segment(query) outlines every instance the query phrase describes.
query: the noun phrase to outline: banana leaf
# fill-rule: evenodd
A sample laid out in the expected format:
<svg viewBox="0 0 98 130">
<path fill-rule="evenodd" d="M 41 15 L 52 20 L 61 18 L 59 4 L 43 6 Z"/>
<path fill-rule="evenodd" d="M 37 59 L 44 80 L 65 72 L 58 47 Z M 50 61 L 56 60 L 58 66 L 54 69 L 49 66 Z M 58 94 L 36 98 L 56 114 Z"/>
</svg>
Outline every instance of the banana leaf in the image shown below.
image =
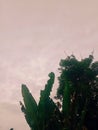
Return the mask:
<svg viewBox="0 0 98 130">
<path fill-rule="evenodd" d="M 49 96 L 50 96 L 50 93 L 52 89 L 54 81 L 55 76 L 54 73 L 51 72 L 49 75 L 50 79 L 48 80 L 46 86 L 45 84 L 45 89 L 43 90 L 41 90 L 40 96 L 40 100 L 38 105 L 38 109 L 40 124 L 39 122 L 40 127 L 44 130 L 46 126 L 45 124 L 47 124 L 47 121 L 50 119 L 53 112 L 55 108 L 54 104 L 52 100 Z"/>
<path fill-rule="evenodd" d="M 38 118 L 38 113 L 37 104 L 35 100 L 31 94 L 26 86 L 27 85 L 22 85 L 22 94 L 24 102 L 24 106 L 22 105 L 24 113 L 25 113 L 25 117 L 27 121 L 27 122 L 31 128 L 33 130 L 38 130 L 38 120 L 37 116 Z"/>
</svg>

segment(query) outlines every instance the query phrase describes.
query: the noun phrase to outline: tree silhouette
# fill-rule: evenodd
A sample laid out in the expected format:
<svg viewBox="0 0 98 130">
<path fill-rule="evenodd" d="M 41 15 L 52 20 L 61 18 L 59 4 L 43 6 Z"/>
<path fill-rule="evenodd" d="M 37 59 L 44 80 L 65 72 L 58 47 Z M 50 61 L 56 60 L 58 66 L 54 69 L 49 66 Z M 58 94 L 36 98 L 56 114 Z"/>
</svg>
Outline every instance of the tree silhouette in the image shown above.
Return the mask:
<svg viewBox="0 0 98 130">
<path fill-rule="evenodd" d="M 81 61 L 77 60 L 75 56 L 74 55 L 70 55 L 72 56 L 69 56 L 65 59 L 60 61 L 60 67 L 59 69 L 61 74 L 59 78 L 58 77 L 59 82 L 59 86 L 57 92 L 57 97 L 62 103 L 65 99 L 66 100 L 65 104 L 63 103 L 65 117 L 67 116 L 68 121 L 70 122 L 69 124 L 71 128 L 69 129 L 73 130 L 77 128 L 78 129 L 82 128 L 82 126 L 86 126 L 89 130 L 94 129 L 92 130 L 97 130 L 98 128 L 97 121 L 98 123 L 98 62 L 93 62 L 94 57 L 92 56 L 94 55 L 89 55 L 89 57 L 84 59 L 81 59 Z M 67 98 L 64 98 L 64 94 L 65 96 Z"/>
<path fill-rule="evenodd" d="M 56 96 L 55 95 L 56 102 L 52 101 L 54 100 L 50 98 L 50 93 L 52 90 L 53 85 L 55 76 L 53 72 L 52 71 L 49 75 L 50 79 L 48 80 L 44 90 L 41 90 L 39 103 L 37 104 L 35 100 L 31 94 L 26 86 L 27 85 L 22 85 L 22 94 L 24 102 L 24 104 L 23 105 L 21 101 L 20 103 L 22 112 L 24 112 L 26 120 L 32 130 L 79 130 L 83 130 L 84 128 L 88 130 L 97 130 L 98 128 L 97 121 L 98 123 L 98 62 L 93 62 L 94 57 L 92 56 L 94 55 L 89 55 L 89 57 L 80 60 L 79 62 L 74 55 L 70 55 L 72 56 L 69 56 L 65 59 L 60 61 L 60 66 L 59 71 L 60 69 L 60 75 L 58 79 L 59 83 Z"/>
<path fill-rule="evenodd" d="M 10 130 L 15 130 L 12 128 L 10 128 Z"/>
</svg>

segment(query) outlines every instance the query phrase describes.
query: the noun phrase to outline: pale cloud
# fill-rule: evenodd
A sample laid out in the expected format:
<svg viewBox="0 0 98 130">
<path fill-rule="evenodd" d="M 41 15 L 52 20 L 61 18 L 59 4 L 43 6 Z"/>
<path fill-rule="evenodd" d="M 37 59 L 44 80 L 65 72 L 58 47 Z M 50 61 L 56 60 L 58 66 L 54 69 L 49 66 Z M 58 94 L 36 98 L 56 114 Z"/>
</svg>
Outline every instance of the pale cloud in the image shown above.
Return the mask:
<svg viewBox="0 0 98 130">
<path fill-rule="evenodd" d="M 52 71 L 56 73 L 56 77 L 58 76 L 58 72 L 59 62 L 61 58 L 65 58 L 68 55 L 74 53 L 78 58 L 88 56 L 94 49 L 94 53 L 95 59 L 98 59 L 98 20 L 97 13 L 98 15 L 98 10 L 97 6 L 98 4 L 97 0 L 92 1 L 92 0 L 87 1 L 85 0 L 80 1 L 76 0 L 72 1 L 68 0 L 47 0 L 49 1 L 43 0 L 35 0 L 37 1 L 31 0 L 8 0 L 10 1 L 4 0 L 0 0 L 0 103 L 0 110 L 14 117 L 17 121 L 16 125 L 18 130 L 22 128 L 23 125 L 18 125 L 19 121 L 23 121 L 23 118 L 19 119 L 17 115 L 17 111 L 16 109 L 12 110 L 10 106 L 6 105 L 6 103 L 2 104 L 4 102 L 10 103 L 14 104 L 22 100 L 21 93 L 21 83 L 27 84 L 36 100 L 38 101 L 40 93 L 40 89 L 43 89 L 48 79 L 48 73 Z M 10 121 L 6 122 L 6 125 L 2 123 L 1 127 L 2 130 L 6 127 L 7 130 L 9 125 L 10 127 L 13 120 L 13 118 L 10 118 Z M 4 122 L 6 115 L 5 113 L 0 119 L 0 123 L 3 117 L 3 123 Z M 54 87 L 56 91 L 57 85 L 57 79 Z M 18 106 L 17 109 L 21 109 Z M 25 124 L 25 122 L 22 123 Z"/>
</svg>

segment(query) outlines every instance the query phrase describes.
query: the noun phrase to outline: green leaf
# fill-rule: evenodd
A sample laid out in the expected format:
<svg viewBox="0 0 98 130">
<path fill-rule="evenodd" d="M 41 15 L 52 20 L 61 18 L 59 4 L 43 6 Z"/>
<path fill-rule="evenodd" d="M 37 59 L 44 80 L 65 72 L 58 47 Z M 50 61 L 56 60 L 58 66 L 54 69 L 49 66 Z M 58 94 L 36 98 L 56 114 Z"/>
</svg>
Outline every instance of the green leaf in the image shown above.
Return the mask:
<svg viewBox="0 0 98 130">
<path fill-rule="evenodd" d="M 27 85 L 22 85 L 22 94 L 24 102 L 25 107 L 24 105 L 25 109 L 25 116 L 28 123 L 31 128 L 33 128 L 33 130 L 37 130 L 38 124 L 37 116 L 38 117 L 37 113 L 38 115 L 37 104 L 35 100 L 31 94 L 26 86 Z"/>
<path fill-rule="evenodd" d="M 51 116 L 51 115 L 53 112 L 55 108 L 53 103 L 49 96 L 50 96 L 50 93 L 52 89 L 54 81 L 55 76 L 53 72 L 52 71 L 49 75 L 50 79 L 48 80 L 46 86 L 45 84 L 45 89 L 43 90 L 41 90 L 40 96 L 40 100 L 38 106 L 39 117 L 41 128 L 42 126 L 44 130 L 44 128 L 46 123 L 49 119 Z"/>
</svg>

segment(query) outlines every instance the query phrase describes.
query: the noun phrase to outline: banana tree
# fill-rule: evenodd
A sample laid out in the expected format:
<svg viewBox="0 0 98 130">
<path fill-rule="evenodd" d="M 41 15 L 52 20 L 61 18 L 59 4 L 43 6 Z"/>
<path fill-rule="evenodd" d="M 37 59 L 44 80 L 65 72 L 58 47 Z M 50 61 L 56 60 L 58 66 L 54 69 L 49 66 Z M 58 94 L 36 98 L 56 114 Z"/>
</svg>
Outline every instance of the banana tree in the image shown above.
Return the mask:
<svg viewBox="0 0 98 130">
<path fill-rule="evenodd" d="M 24 102 L 24 105 L 21 101 L 20 103 L 22 112 L 24 113 L 26 120 L 29 125 L 31 129 L 32 130 L 51 130 L 49 129 L 53 130 L 55 129 L 60 130 L 61 126 L 59 122 L 59 118 L 60 112 L 58 108 L 54 102 L 50 97 L 50 93 L 52 90 L 53 85 L 55 76 L 54 73 L 51 72 L 49 75 L 50 78 L 45 86 L 45 89 L 43 90 L 41 90 L 40 95 L 40 99 L 38 105 L 36 102 L 34 98 L 29 91 L 29 89 L 25 86 L 27 85 L 22 85 L 22 94 Z"/>
</svg>

